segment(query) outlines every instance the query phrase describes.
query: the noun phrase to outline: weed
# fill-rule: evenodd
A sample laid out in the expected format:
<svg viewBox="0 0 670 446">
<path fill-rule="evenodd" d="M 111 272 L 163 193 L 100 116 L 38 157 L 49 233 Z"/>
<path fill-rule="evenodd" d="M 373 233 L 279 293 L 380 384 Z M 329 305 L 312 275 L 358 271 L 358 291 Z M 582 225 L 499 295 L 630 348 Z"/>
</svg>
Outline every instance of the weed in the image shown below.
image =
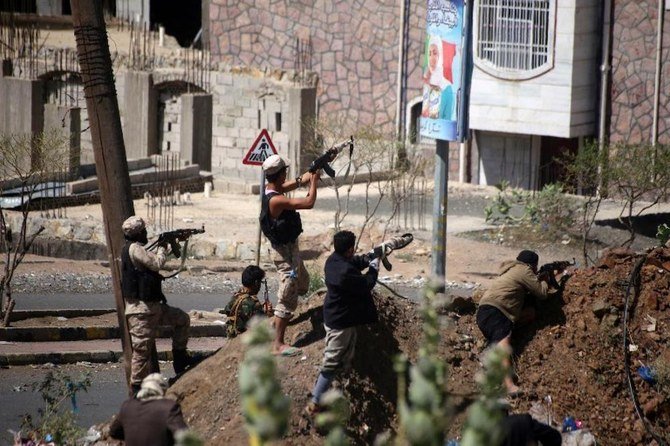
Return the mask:
<svg viewBox="0 0 670 446">
<path fill-rule="evenodd" d="M 311 265 L 307 267 L 309 275 L 309 287 L 307 295 L 310 295 L 322 288 L 325 287 L 325 283 L 323 275 L 323 271 L 315 265 Z"/>
<path fill-rule="evenodd" d="M 81 391 L 87 391 L 91 384 L 90 374 L 83 375 L 76 381 L 62 371 L 57 370 L 48 372 L 42 382 L 36 382 L 32 384 L 33 391 L 39 391 L 45 407 L 38 408 L 39 419 L 35 421 L 29 413 L 25 415 L 20 429 L 27 431 L 29 438 L 36 442 L 43 441 L 61 445 L 73 445 L 84 434 L 84 430 L 77 425 L 76 416 L 78 409 L 76 399 L 77 394 Z M 65 406 L 70 402 L 73 408 L 69 411 Z"/>
</svg>

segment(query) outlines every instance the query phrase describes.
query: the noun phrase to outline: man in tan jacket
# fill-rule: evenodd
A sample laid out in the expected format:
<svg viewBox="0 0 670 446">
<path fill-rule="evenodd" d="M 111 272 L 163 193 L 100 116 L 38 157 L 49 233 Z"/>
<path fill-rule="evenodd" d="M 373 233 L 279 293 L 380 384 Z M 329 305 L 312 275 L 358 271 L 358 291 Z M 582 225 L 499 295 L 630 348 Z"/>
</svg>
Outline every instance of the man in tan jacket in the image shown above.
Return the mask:
<svg viewBox="0 0 670 446">
<path fill-rule="evenodd" d="M 529 316 L 524 311 L 524 305 L 529 295 L 542 300 L 548 298 L 548 277 L 538 277 L 537 272 L 539 257 L 534 251 L 522 250 L 514 261 L 504 262 L 501 267 L 500 274 L 485 293 L 480 302 L 476 317 L 477 324 L 489 344 L 497 344 L 511 351 L 511 336 L 514 325 Z M 511 395 L 518 394 L 520 390 L 513 382 L 511 375 L 507 375 L 505 382 L 508 391 Z"/>
</svg>

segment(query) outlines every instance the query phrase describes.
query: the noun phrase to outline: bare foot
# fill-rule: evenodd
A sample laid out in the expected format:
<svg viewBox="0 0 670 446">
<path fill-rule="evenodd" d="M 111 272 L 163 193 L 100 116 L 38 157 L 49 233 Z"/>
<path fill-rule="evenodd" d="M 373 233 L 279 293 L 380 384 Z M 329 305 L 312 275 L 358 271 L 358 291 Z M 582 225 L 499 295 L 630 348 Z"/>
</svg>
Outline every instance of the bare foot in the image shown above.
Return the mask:
<svg viewBox="0 0 670 446">
<path fill-rule="evenodd" d="M 290 357 L 299 355 L 303 352 L 301 350 L 295 347 L 283 344 L 278 347 L 273 345 L 271 352 L 274 356 L 281 356 Z"/>
</svg>

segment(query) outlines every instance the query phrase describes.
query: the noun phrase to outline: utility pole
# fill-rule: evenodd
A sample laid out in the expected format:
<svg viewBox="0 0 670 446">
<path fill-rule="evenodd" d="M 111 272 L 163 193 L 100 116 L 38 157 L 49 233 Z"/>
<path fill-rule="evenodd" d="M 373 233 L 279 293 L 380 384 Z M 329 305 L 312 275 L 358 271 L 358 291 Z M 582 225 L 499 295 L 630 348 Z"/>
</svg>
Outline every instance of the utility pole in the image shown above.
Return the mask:
<svg viewBox="0 0 670 446">
<path fill-rule="evenodd" d="M 78 57 L 85 96 L 94 152 L 96 171 L 99 187 L 112 281 L 121 336 L 127 384 L 130 379 L 131 344 L 124 313 L 125 309 L 121 288 L 120 256 L 124 241 L 121 227 L 124 220 L 135 213 L 133 204 L 126 156 L 107 35 L 103 12 L 103 3 L 99 1 L 81 0 L 71 0 L 72 17 Z"/>
</svg>

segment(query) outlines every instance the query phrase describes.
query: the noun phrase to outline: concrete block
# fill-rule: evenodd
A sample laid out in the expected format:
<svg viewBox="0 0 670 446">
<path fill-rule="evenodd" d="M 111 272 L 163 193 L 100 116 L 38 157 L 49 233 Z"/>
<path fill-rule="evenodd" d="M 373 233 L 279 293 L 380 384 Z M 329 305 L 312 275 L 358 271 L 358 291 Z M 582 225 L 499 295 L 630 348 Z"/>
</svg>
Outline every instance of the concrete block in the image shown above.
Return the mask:
<svg viewBox="0 0 670 446">
<path fill-rule="evenodd" d="M 196 258 L 209 258 L 214 256 L 216 249 L 216 243 L 209 240 L 198 239 L 194 241 L 192 245 L 189 248 L 189 252 Z"/>
<path fill-rule="evenodd" d="M 67 222 L 61 222 L 59 226 L 56 231 L 56 237 L 66 239 L 72 239 L 74 236 L 74 229 L 71 223 Z"/>
<path fill-rule="evenodd" d="M 82 241 L 90 241 L 92 237 L 94 232 L 94 228 L 86 225 L 77 225 L 74 229 L 74 239 Z"/>
<path fill-rule="evenodd" d="M 242 243 L 237 246 L 237 251 L 236 255 L 237 259 L 245 261 L 254 260 L 256 257 L 256 250 L 255 246 L 251 246 L 247 244 L 242 244 Z"/>
<path fill-rule="evenodd" d="M 228 240 L 219 240 L 216 245 L 216 257 L 223 259 L 227 259 L 228 260 L 236 258 L 237 242 L 232 242 Z"/>
</svg>

